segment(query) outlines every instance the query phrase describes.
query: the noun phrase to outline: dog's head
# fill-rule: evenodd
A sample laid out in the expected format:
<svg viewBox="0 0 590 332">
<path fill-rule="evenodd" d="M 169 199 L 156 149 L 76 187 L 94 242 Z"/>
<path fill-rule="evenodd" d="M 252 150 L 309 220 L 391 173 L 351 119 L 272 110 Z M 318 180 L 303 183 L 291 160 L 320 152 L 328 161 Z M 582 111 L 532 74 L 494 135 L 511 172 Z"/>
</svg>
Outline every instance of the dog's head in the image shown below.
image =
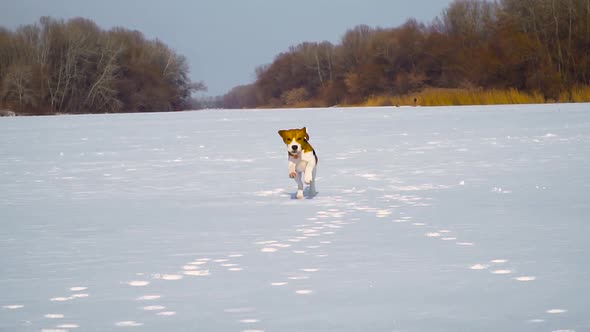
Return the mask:
<svg viewBox="0 0 590 332">
<path fill-rule="evenodd" d="M 299 154 L 303 150 L 302 147 L 307 141 L 309 139 L 309 135 L 308 135 L 305 127 L 299 129 L 295 129 L 281 130 L 277 131 L 282 138 L 287 147 L 288 152 L 292 154 Z"/>
</svg>

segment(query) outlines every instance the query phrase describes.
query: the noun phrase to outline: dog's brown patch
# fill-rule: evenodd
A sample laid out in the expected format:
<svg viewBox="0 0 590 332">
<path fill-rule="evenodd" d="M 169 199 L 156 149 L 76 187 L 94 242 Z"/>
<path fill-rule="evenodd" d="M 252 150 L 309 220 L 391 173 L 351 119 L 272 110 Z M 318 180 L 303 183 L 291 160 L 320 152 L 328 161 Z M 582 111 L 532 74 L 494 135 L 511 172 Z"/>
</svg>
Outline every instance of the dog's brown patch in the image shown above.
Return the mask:
<svg viewBox="0 0 590 332">
<path fill-rule="evenodd" d="M 301 146 L 303 151 L 306 152 L 312 151 L 313 149 L 309 143 L 308 144 L 309 136 L 306 131 L 306 127 L 299 129 L 295 129 L 281 130 L 277 131 L 282 138 L 285 144 L 290 144 L 294 138 Z"/>
</svg>

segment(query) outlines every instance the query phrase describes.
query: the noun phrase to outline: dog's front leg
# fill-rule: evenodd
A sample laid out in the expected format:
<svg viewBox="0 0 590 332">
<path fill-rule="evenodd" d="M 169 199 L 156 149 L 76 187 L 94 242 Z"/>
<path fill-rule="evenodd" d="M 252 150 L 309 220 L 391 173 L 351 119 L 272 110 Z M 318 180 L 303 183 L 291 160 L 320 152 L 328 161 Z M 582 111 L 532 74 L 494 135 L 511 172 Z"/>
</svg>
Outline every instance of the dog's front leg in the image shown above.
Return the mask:
<svg viewBox="0 0 590 332">
<path fill-rule="evenodd" d="M 297 172 L 295 177 L 296 183 L 297 181 L 298 188 L 296 197 L 299 199 L 302 199 L 304 195 L 303 194 L 303 188 L 304 186 L 301 178 L 302 174 L 301 172 Z"/>
<path fill-rule="evenodd" d="M 291 178 L 295 178 L 297 174 L 296 171 L 296 165 L 293 161 L 289 160 L 289 165 L 288 163 L 289 171 L 289 177 Z"/>
</svg>

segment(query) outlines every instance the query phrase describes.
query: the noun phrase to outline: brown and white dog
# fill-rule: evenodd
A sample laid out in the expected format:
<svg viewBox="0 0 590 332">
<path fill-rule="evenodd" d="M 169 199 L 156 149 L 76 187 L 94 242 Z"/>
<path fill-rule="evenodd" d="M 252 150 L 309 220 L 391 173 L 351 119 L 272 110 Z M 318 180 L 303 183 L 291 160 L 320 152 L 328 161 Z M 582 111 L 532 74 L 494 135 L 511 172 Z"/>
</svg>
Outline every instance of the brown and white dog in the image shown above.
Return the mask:
<svg viewBox="0 0 590 332">
<path fill-rule="evenodd" d="M 316 168 L 318 162 L 318 158 L 313 147 L 308 143 L 309 136 L 305 127 L 298 129 L 279 130 L 278 133 L 279 133 L 287 147 L 288 153 L 289 178 L 294 178 L 298 185 L 298 188 L 296 196 L 299 199 L 303 198 L 303 183 L 301 179 L 303 172 L 304 174 L 304 183 L 310 186 L 309 195 L 311 198 L 317 194 L 315 186 Z"/>
</svg>

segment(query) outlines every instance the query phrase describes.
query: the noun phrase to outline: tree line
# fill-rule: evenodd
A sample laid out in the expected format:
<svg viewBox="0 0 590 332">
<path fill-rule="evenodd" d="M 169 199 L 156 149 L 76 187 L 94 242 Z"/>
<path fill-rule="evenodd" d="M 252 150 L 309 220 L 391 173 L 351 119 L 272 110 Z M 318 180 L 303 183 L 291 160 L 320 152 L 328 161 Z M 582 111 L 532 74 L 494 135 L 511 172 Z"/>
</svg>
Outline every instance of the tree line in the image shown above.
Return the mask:
<svg viewBox="0 0 590 332">
<path fill-rule="evenodd" d="M 304 106 L 330 106 L 340 104 L 358 104 L 374 96 L 387 95 L 402 95 L 428 88 L 499 89 L 511 89 L 542 94 L 546 100 L 557 100 L 567 91 L 576 87 L 590 85 L 590 0 L 455 0 L 432 23 L 424 24 L 411 19 L 401 26 L 393 28 L 374 28 L 364 25 L 358 26 L 346 32 L 338 45 L 327 42 L 306 42 L 292 47 L 277 56 L 272 63 L 256 68 L 256 80 L 252 84 L 236 87 L 217 101 L 225 108 Z"/>
<path fill-rule="evenodd" d="M 65 21 L 43 16 L 38 23 L 22 26 L 13 31 L 0 27 L 0 106 L 22 114 L 97 113 L 173 111 L 184 109 L 188 106 L 192 92 L 206 88 L 202 82 L 192 83 L 188 76 L 189 70 L 186 59 L 159 40 L 148 40 L 139 32 L 117 27 L 107 31 L 101 29 L 91 20 L 78 18 Z"/>
</svg>

